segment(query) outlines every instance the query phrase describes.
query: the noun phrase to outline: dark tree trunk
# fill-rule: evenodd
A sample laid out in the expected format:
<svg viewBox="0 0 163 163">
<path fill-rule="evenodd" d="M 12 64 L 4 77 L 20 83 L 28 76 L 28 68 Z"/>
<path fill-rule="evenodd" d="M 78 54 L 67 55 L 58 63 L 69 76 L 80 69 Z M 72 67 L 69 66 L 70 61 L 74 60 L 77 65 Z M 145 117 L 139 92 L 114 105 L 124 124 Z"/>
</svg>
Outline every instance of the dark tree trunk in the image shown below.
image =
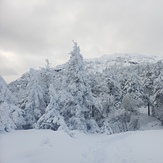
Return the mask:
<svg viewBox="0 0 163 163">
<path fill-rule="evenodd" d="M 148 116 L 150 116 L 150 105 L 148 101 Z"/>
</svg>

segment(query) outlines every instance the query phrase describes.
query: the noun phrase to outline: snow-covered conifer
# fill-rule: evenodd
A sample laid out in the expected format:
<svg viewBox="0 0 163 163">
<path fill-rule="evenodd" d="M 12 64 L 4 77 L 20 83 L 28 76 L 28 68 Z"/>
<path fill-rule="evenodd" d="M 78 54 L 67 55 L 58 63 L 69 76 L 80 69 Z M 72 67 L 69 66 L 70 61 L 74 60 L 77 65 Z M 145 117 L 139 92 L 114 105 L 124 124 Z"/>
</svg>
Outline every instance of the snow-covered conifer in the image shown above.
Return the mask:
<svg viewBox="0 0 163 163">
<path fill-rule="evenodd" d="M 0 75 L 0 132 L 6 131 L 10 131 L 14 129 L 18 129 L 22 128 L 22 125 L 24 125 L 24 120 L 22 115 L 23 113 L 15 104 L 15 100 L 10 90 L 9 90 L 7 85 L 2 77 Z"/>
<path fill-rule="evenodd" d="M 161 61 L 159 64 L 158 62 L 157 69 L 157 74 L 158 74 L 157 78 L 154 79 L 154 92 L 153 99 L 154 103 L 153 114 L 155 116 L 162 121 L 163 121 L 163 64 Z"/>
<path fill-rule="evenodd" d="M 83 58 L 81 54 L 80 53 L 80 49 L 76 42 L 74 42 L 73 52 L 72 50 L 71 55 L 69 62 L 68 62 L 66 71 L 66 75 L 63 81 L 63 90 L 59 92 L 60 96 L 59 101 L 60 108 L 62 108 L 61 113 L 61 115 L 65 117 L 65 120 L 67 124 L 70 129 L 76 129 L 85 131 L 90 130 L 91 130 L 91 121 L 88 120 L 90 119 L 86 119 L 90 116 L 88 115 L 94 104 L 93 101 L 93 97 L 90 90 L 89 86 L 86 80 Z M 86 125 L 89 124 L 89 127 Z"/>
<path fill-rule="evenodd" d="M 25 94 L 23 96 L 22 101 L 20 101 L 20 105 L 21 109 L 25 112 L 24 116 L 26 121 L 26 125 L 23 127 L 28 128 L 33 128 L 33 126 L 37 121 L 43 114 L 45 112 L 45 108 L 44 93 L 43 89 L 40 84 L 40 78 L 39 74 L 36 70 L 32 69 L 30 69 L 30 79 L 26 88 Z"/>
<path fill-rule="evenodd" d="M 58 129 L 60 126 L 63 130 L 68 131 L 68 128 L 64 120 L 64 117 L 60 115 L 58 103 L 57 104 L 58 100 L 58 96 L 55 89 L 53 85 L 51 84 L 49 89 L 50 91 L 49 90 L 50 98 L 50 102 L 46 109 L 45 113 L 43 114 L 37 122 L 36 127 L 39 128 L 47 129 L 58 130 Z"/>
</svg>

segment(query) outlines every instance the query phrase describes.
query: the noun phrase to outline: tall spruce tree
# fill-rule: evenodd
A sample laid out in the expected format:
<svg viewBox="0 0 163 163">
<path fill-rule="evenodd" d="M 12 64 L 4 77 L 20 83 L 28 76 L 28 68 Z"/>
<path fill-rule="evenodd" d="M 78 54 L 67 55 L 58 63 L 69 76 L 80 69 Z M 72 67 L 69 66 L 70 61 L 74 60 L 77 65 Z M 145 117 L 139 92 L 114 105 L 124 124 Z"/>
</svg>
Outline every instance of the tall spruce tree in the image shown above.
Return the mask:
<svg viewBox="0 0 163 163">
<path fill-rule="evenodd" d="M 76 129 L 86 131 L 91 130 L 89 131 L 94 130 L 97 125 L 93 118 L 89 116 L 89 114 L 93 108 L 94 106 L 93 96 L 92 95 L 88 84 L 86 80 L 83 58 L 80 52 L 80 48 L 75 41 L 74 44 L 73 50 L 70 54 L 71 56 L 69 61 L 68 62 L 66 70 L 66 75 L 64 79 L 63 78 L 62 89 L 60 92 L 59 103 L 60 108 L 62 108 L 60 111 L 61 115 L 65 118 L 65 121 L 70 129 L 72 130 Z"/>
</svg>

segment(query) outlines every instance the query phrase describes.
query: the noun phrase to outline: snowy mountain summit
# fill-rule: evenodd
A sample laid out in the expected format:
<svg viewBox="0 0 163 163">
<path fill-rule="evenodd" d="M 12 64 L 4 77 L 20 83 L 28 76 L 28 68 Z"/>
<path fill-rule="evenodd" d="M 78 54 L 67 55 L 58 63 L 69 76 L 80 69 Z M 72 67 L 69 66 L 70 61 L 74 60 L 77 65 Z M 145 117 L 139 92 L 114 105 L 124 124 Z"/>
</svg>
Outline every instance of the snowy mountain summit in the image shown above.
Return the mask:
<svg viewBox="0 0 163 163">
<path fill-rule="evenodd" d="M 120 67 L 123 66 L 139 65 L 142 64 L 155 63 L 161 60 L 163 60 L 163 58 L 162 58 L 158 56 L 149 56 L 141 54 L 134 54 L 124 53 L 126 54 L 120 53 L 117 53 L 113 54 L 107 54 L 102 56 L 98 58 L 89 59 L 85 59 L 85 64 L 88 69 L 93 69 L 99 72 L 103 72 L 101 71 L 103 70 L 110 67 L 110 66 L 115 65 Z"/>
<path fill-rule="evenodd" d="M 159 58 L 142 56 L 143 55 L 123 54 L 105 55 L 105 56 L 95 59 L 84 60 L 80 52 L 80 48 L 75 41 L 73 49 L 70 53 L 70 58 L 68 62 L 58 67 L 50 67 L 48 59 L 46 61 L 46 65 L 38 70 L 30 69 L 29 71 L 22 75 L 22 77 L 8 85 L 0 77 L 0 112 L 0 132 L 9 131 L 13 129 L 31 129 L 35 128 L 40 129 L 46 129 L 57 130 L 62 129 L 71 135 L 69 131 L 78 130 L 87 133 L 105 133 L 110 134 L 128 131 L 138 130 L 148 128 L 160 128 L 163 121 L 163 63 Z M 147 125 L 149 121 L 151 125 Z"/>
</svg>

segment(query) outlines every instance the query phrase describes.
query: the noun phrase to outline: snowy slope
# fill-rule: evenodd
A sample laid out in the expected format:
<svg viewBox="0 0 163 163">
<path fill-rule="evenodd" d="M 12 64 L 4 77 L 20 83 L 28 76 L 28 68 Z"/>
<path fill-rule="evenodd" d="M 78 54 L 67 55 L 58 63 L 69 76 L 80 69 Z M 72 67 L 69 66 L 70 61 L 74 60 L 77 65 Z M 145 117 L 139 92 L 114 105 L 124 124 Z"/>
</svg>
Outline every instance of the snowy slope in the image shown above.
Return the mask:
<svg viewBox="0 0 163 163">
<path fill-rule="evenodd" d="M 127 66 L 141 64 L 150 63 L 154 63 L 158 62 L 158 61 L 163 59 L 163 58 L 156 56 L 148 56 L 140 54 L 128 54 L 114 53 L 116 54 L 106 55 L 102 56 L 102 57 L 90 59 L 85 59 L 85 63 L 86 69 L 93 71 L 103 72 L 101 71 L 113 65 L 122 66 Z"/>
<path fill-rule="evenodd" d="M 3 163 L 61 163 L 163 163 L 163 157 L 162 153 L 163 149 L 163 130 L 138 131 L 134 132 L 128 132 L 119 134 L 109 135 L 101 135 L 95 134 L 91 135 L 75 132 L 75 136 L 71 137 L 67 134 L 61 130 L 56 132 L 48 130 L 24 130 L 20 131 L 15 131 L 10 133 L 0 134 L 0 162 Z"/>
</svg>

